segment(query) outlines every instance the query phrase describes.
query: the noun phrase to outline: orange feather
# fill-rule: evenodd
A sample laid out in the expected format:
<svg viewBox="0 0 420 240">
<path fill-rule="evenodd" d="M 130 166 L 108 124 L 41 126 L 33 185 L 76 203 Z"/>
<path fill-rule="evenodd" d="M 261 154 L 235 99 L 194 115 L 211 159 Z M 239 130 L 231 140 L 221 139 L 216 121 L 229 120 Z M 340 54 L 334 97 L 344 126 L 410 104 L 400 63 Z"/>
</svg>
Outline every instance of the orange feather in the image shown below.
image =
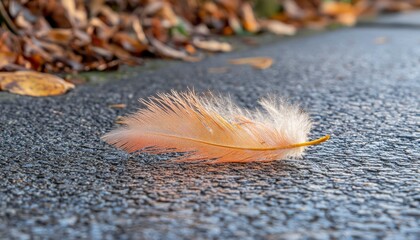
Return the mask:
<svg viewBox="0 0 420 240">
<path fill-rule="evenodd" d="M 307 143 L 307 136 L 311 127 L 309 116 L 297 107 L 284 102 L 276 98 L 264 99 L 259 102 L 263 109 L 252 112 L 242 109 L 234 104 L 230 99 L 212 96 L 206 97 L 198 96 L 193 92 L 180 93 L 173 91 L 169 94 L 163 94 L 141 101 L 147 107 L 121 120 L 125 127 L 114 130 L 102 137 L 104 141 L 128 152 L 140 150 L 147 153 L 158 154 L 172 152 L 185 152 L 188 153 L 178 158 L 179 161 L 197 161 L 202 160 L 215 163 L 232 162 L 270 161 L 293 157 L 300 157 L 306 146 L 318 144 L 329 139 L 329 135 Z"/>
</svg>

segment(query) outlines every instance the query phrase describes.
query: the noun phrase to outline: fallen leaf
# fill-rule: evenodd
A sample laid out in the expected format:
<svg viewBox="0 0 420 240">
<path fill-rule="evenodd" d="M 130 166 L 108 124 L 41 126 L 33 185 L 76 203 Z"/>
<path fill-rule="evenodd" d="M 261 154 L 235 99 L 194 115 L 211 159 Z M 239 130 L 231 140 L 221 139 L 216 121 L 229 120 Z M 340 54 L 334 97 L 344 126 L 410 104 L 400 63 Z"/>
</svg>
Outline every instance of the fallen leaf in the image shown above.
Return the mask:
<svg viewBox="0 0 420 240">
<path fill-rule="evenodd" d="M 62 7 L 65 9 L 65 15 L 68 19 L 74 28 L 82 28 L 86 26 L 87 24 L 87 13 L 85 7 L 84 9 L 84 4 L 77 4 L 77 1 L 61 0 Z"/>
<path fill-rule="evenodd" d="M 72 24 L 75 25 L 76 7 L 76 2 L 74 1 L 62 0 L 61 3 L 64 8 L 66 12 L 66 14 Z"/>
<path fill-rule="evenodd" d="M 252 33 L 258 32 L 260 29 L 259 23 L 258 23 L 256 19 L 252 8 L 250 3 L 247 2 L 243 4 L 241 9 L 242 13 L 242 23 L 245 30 Z"/>
<path fill-rule="evenodd" d="M 103 40 L 107 40 L 113 36 L 116 33 L 117 29 L 113 27 L 110 27 L 104 23 L 101 19 L 97 18 L 90 19 L 89 26 L 86 31 L 89 35 L 94 35 L 92 34 L 96 33 L 97 37 Z"/>
<path fill-rule="evenodd" d="M 338 15 L 343 14 L 350 13 L 354 11 L 354 7 L 349 3 L 343 2 L 325 2 L 321 5 L 321 9 L 324 14 L 333 15 Z"/>
<path fill-rule="evenodd" d="M 266 69 L 270 67 L 273 63 L 273 59 L 268 57 L 252 57 L 248 58 L 242 58 L 229 60 L 229 62 L 230 64 L 241 65 L 245 64 L 250 65 L 258 69 Z"/>
<path fill-rule="evenodd" d="M 357 20 L 357 16 L 356 15 L 352 13 L 347 13 L 349 14 L 344 14 L 338 15 L 337 20 L 338 22 L 347 26 L 354 26 Z"/>
<path fill-rule="evenodd" d="M 18 27 L 22 29 L 26 29 L 27 30 L 31 29 L 32 26 L 29 21 L 26 20 L 23 14 L 24 13 L 21 13 L 16 17 L 15 22 L 17 26 Z"/>
<path fill-rule="evenodd" d="M 103 19 L 105 23 L 111 26 L 115 26 L 119 24 L 120 20 L 118 13 L 117 13 L 110 8 L 110 7 L 103 5 L 102 7 L 101 5 L 99 12 L 100 12 L 100 16 L 103 16 L 102 20 Z"/>
<path fill-rule="evenodd" d="M 135 38 L 131 37 L 129 34 L 121 32 L 117 33 L 112 37 L 112 40 L 127 51 L 131 53 L 139 54 L 147 49 L 147 46 L 143 45 L 140 41 Z"/>
<path fill-rule="evenodd" d="M 0 70 L 3 66 L 14 63 L 17 57 L 17 54 L 10 52 L 0 52 Z"/>
<path fill-rule="evenodd" d="M 233 15 L 230 15 L 228 19 L 229 27 L 232 29 L 234 33 L 238 34 L 242 34 L 243 32 L 243 30 L 239 20 L 236 16 L 232 14 Z"/>
<path fill-rule="evenodd" d="M 21 95 L 25 95 L 38 97 L 43 96 L 50 96 L 59 95 L 63 94 L 69 90 L 74 88 L 73 84 L 65 81 L 58 77 L 50 74 L 34 72 L 30 71 L 20 71 L 16 72 L 4 72 L 0 73 L 0 89 L 2 90 Z"/>
<path fill-rule="evenodd" d="M 160 1 L 150 1 L 147 5 L 146 3 L 146 7 L 144 7 L 142 15 L 151 15 L 155 14 L 159 11 L 160 11 L 164 4 L 164 2 Z"/>
<path fill-rule="evenodd" d="M 279 21 L 273 20 L 261 20 L 260 22 L 261 26 L 263 29 L 278 35 L 294 35 L 296 32 L 297 31 L 295 27 L 291 25 L 283 23 Z"/>
<path fill-rule="evenodd" d="M 201 58 L 188 55 L 187 53 L 183 51 L 177 50 L 168 46 L 157 40 L 152 37 L 149 36 L 149 41 L 154 48 L 157 53 L 163 56 L 177 59 L 181 59 L 185 61 L 195 62 L 201 60 Z"/>
<path fill-rule="evenodd" d="M 204 24 L 200 24 L 196 26 L 195 26 L 193 30 L 194 32 L 194 34 L 206 36 L 206 35 L 210 35 L 210 29 Z"/>
<path fill-rule="evenodd" d="M 107 47 L 109 51 L 110 51 L 122 61 L 126 64 L 131 65 L 137 65 L 141 63 L 142 62 L 141 59 L 135 57 L 130 54 L 129 52 L 115 44 L 107 44 Z"/>
<path fill-rule="evenodd" d="M 74 35 L 71 29 L 60 29 L 56 28 L 58 29 L 52 29 L 44 36 L 43 37 L 47 40 L 61 44 L 68 45 L 74 36 Z"/>
<path fill-rule="evenodd" d="M 176 26 L 178 23 L 178 18 L 175 13 L 174 13 L 170 4 L 168 3 L 164 3 L 164 4 L 160 10 L 160 12 L 159 12 L 162 17 L 166 19 L 170 22 L 171 26 Z"/>
<path fill-rule="evenodd" d="M 119 103 L 121 104 L 112 104 L 107 107 L 111 108 L 116 109 L 121 109 L 126 108 L 126 104 Z"/>
<path fill-rule="evenodd" d="M 283 5 L 284 8 L 286 13 L 295 18 L 301 18 L 304 16 L 304 12 L 296 2 L 297 1 L 291 0 L 284 0 Z"/>
<path fill-rule="evenodd" d="M 234 12 L 238 9 L 240 5 L 240 1 L 238 0 L 217 0 L 219 1 L 215 1 L 225 8 L 228 12 Z M 218 7 L 219 11 L 221 10 Z"/>
<path fill-rule="evenodd" d="M 186 46 L 185 44 L 185 49 L 187 53 L 191 54 L 195 54 L 196 52 L 196 48 L 191 44 L 187 44 Z"/>
<path fill-rule="evenodd" d="M 105 0 L 91 0 L 89 3 L 88 7 L 90 16 L 94 16 L 99 12 L 101 8 L 104 4 Z"/>
<path fill-rule="evenodd" d="M 133 22 L 132 27 L 135 33 L 137 38 L 142 44 L 147 45 L 148 43 L 148 41 L 146 37 L 143 29 L 139 19 L 137 18 L 135 18 Z"/>
<path fill-rule="evenodd" d="M 204 41 L 206 40 L 200 40 L 196 38 L 196 39 L 193 40 L 193 44 L 198 48 L 209 51 L 218 52 L 228 52 L 232 51 L 232 47 L 229 43 L 216 41 L 214 40 Z"/>
<path fill-rule="evenodd" d="M 2 23 L 2 27 L 6 27 L 16 34 L 18 33 L 18 29 L 17 28 L 10 17 L 16 17 L 16 14 L 21 10 L 16 8 L 21 8 L 21 4 L 17 3 L 14 1 L 11 2 L 9 8 L 9 13 L 6 9 L 3 3 L 3 1 L 0 1 L 0 18 Z"/>
<path fill-rule="evenodd" d="M 324 2 L 321 7 L 322 14 L 323 13 L 327 15 L 334 16 L 335 16 L 338 22 L 345 25 L 349 26 L 353 26 L 356 22 L 357 18 L 357 13 L 358 9 L 357 9 L 352 5 L 350 3 L 342 2 Z"/>
<path fill-rule="evenodd" d="M 385 10 L 393 12 L 403 11 L 407 11 L 413 9 L 414 6 L 408 2 L 407 2 L 399 0 L 397 1 L 378 1 L 381 3 L 380 8 L 384 8 L 380 10 Z"/>
</svg>

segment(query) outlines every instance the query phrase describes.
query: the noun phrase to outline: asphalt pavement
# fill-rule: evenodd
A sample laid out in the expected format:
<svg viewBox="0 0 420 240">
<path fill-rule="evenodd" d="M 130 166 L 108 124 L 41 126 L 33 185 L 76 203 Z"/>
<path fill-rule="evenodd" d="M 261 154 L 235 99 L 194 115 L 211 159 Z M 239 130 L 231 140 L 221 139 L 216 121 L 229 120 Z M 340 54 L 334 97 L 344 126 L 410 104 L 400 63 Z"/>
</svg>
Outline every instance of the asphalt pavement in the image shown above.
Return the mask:
<svg viewBox="0 0 420 240">
<path fill-rule="evenodd" d="M 115 81 L 112 73 L 104 77 L 112 80 L 101 83 L 81 85 L 64 96 L 40 98 L 23 97 L 0 92 L 0 239 L 289 239 L 420 239 L 420 157 L 419 148 L 420 34 L 413 24 L 406 28 L 400 23 L 397 28 L 389 18 L 385 23 L 371 24 L 308 35 L 285 38 L 276 42 L 226 54 L 217 54 L 197 63 L 167 62 L 167 66 L 127 73 Z M 180 164 L 169 161 L 171 154 L 160 156 L 140 154 L 127 154 L 99 140 L 104 133 L 114 128 L 117 117 L 130 113 L 140 107 L 137 99 L 174 89 L 183 90 L 194 88 L 197 92 L 212 91 L 231 95 L 240 105 L 252 108 L 258 99 L 270 93 L 278 94 L 300 104 L 311 116 L 315 123 L 310 138 L 331 134 L 331 139 L 323 144 L 310 147 L 303 159 L 249 164 Z M 271 69 L 259 70 L 246 66 L 228 66 L 229 58 L 267 56 L 275 60 Z M 227 67 L 227 73 L 218 73 L 208 68 Z M 128 108 L 114 109 L 108 105 L 126 103 Z"/>
</svg>

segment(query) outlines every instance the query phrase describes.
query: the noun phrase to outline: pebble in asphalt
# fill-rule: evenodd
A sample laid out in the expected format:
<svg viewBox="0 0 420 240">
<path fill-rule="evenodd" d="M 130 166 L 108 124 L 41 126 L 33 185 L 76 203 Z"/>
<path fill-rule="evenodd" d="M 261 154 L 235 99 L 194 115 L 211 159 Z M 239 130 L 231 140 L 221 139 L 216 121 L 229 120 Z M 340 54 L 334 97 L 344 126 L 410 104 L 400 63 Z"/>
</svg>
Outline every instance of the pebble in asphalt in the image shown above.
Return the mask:
<svg viewBox="0 0 420 240">
<path fill-rule="evenodd" d="M 419 117 L 420 39 L 417 31 L 411 29 L 355 28 L 335 31 L 307 37 L 299 37 L 249 50 L 213 56 L 199 63 L 176 63 L 160 70 L 142 73 L 128 79 L 97 85 L 81 85 L 65 96 L 46 98 L 19 97 L 0 92 L 0 239 L 62 238 L 71 239 L 200 239 L 204 238 L 277 239 L 420 239 Z M 286 160 L 266 163 L 209 165 L 197 164 L 178 164 L 167 161 L 172 155 L 157 156 L 140 154 L 129 155 L 101 142 L 100 136 L 114 127 L 115 118 L 133 111 L 138 107 L 137 99 L 173 89 L 184 90 L 188 87 L 201 91 L 210 90 L 229 94 L 243 106 L 254 107 L 257 99 L 269 93 L 279 94 L 301 104 L 311 115 L 316 124 L 311 134 L 313 138 L 328 134 L 333 136 L 328 142 L 310 148 L 302 160 Z M 247 56 L 269 56 L 275 59 L 274 66 L 262 71 L 243 66 L 231 67 L 226 74 L 209 74 L 207 68 L 225 66 L 229 58 Z M 125 109 L 109 109 L 108 104 L 124 103 L 129 106 Z M 379 37 L 387 37 L 386 43 L 378 45 L 374 40 Z"/>
</svg>

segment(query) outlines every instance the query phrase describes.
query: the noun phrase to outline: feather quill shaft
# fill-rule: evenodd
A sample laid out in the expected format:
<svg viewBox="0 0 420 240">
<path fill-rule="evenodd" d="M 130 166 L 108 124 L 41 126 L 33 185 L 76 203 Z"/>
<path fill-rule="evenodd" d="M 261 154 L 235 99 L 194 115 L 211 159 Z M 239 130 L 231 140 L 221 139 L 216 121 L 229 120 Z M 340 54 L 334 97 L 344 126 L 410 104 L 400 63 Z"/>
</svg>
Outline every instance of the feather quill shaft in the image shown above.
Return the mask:
<svg viewBox="0 0 420 240">
<path fill-rule="evenodd" d="M 185 137 L 172 135 L 166 135 L 155 133 L 155 135 L 159 135 L 170 138 L 174 138 L 201 143 L 213 146 L 220 147 L 235 149 L 243 150 L 256 151 L 268 151 L 277 150 L 288 149 L 293 148 L 310 146 L 319 144 L 328 140 L 331 136 L 327 135 L 311 141 L 293 144 L 285 146 L 280 146 L 265 148 L 259 148 L 241 147 L 226 145 L 219 144 L 215 143 L 202 141 L 197 139 L 193 139 Z"/>
<path fill-rule="evenodd" d="M 301 157 L 305 147 L 321 143 L 329 139 L 328 135 L 312 141 L 307 141 L 307 136 L 311 127 L 309 116 L 297 107 L 275 98 L 264 99 L 259 102 L 263 109 L 252 111 L 244 110 L 237 106 L 228 98 L 216 97 L 212 95 L 208 97 L 197 96 L 194 92 L 180 93 L 173 91 L 169 94 L 163 94 L 141 101 L 146 107 L 122 120 L 124 127 L 112 131 L 102 137 L 106 142 L 129 152 L 140 151 L 156 154 L 171 152 L 184 152 L 188 153 L 177 159 L 181 161 L 191 161 L 204 160 L 214 162 L 236 162 L 269 161 L 277 160 L 289 157 Z"/>
</svg>

